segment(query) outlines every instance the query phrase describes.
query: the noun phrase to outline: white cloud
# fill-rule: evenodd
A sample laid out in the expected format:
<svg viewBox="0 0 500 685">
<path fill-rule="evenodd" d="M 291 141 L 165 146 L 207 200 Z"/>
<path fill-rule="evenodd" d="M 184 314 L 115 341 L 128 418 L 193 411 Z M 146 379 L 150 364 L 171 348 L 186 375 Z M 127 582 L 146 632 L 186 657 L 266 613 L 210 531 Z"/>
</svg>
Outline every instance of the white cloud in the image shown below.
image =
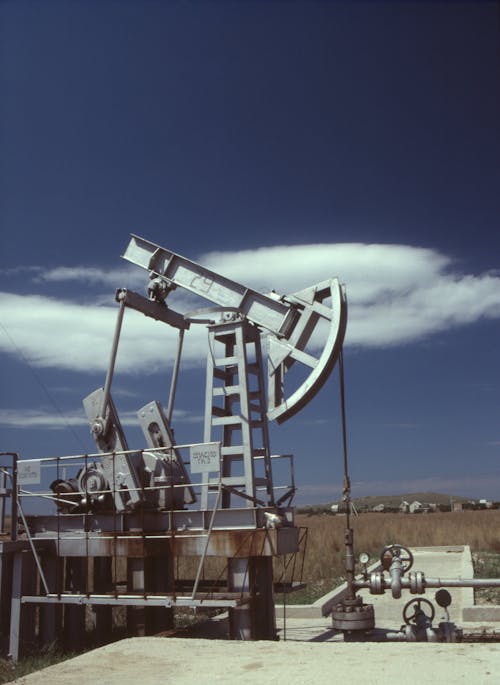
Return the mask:
<svg viewBox="0 0 500 685">
<path fill-rule="evenodd" d="M 139 272 L 134 267 L 126 265 L 120 268 L 110 269 L 106 269 L 82 266 L 72 267 L 66 267 L 62 266 L 46 270 L 38 269 L 36 277 L 36 282 L 63 282 L 78 281 L 93 285 L 105 285 L 111 288 L 124 287 L 141 287 L 147 283 L 148 276 L 146 271 Z"/>
<path fill-rule="evenodd" d="M 84 413 L 83 408 L 61 413 L 46 409 L 5 409 L 0 409 L 0 427 L 44 430 L 60 430 L 82 426 L 88 427 L 88 421 Z M 176 423 L 198 423 L 203 421 L 203 417 L 184 410 L 174 410 L 174 418 Z M 139 423 L 136 411 L 120 411 L 120 421 L 123 426 L 131 426 L 138 427 Z"/>
<path fill-rule="evenodd" d="M 337 277 L 348 286 L 349 301 L 377 302 L 402 286 L 407 288 L 416 287 L 431 273 L 440 273 L 450 264 L 450 259 L 430 249 L 399 245 L 388 245 L 350 243 L 346 244 L 324 244 L 280 246 L 228 253 L 224 252 L 211 252 L 200 258 L 200 262 L 212 269 L 258 290 L 275 290 L 282 294 L 291 293 L 327 278 Z"/>
<path fill-rule="evenodd" d="M 453 327 L 469 325 L 483 318 L 500 318 L 500 277 L 493 273 L 474 275 L 460 273 L 449 258 L 433 250 L 401 245 L 324 244 L 318 245 L 282 246 L 235 252 L 215 252 L 204 255 L 197 261 L 236 281 L 262 291 L 273 289 L 282 294 L 288 294 L 337 274 L 346 285 L 349 305 L 347 344 L 376 347 L 391 346 L 413 341 Z M 14 354 L 20 352 L 35 366 L 103 372 L 107 367 L 116 317 L 117 307 L 89 305 L 37 295 L 20 295 L 0 292 L 0 317 L 5 331 L 0 331 L 0 350 Z M 116 370 L 132 373 L 150 373 L 172 364 L 177 348 L 177 333 L 163 324 L 150 320 L 135 312 L 126 313 Z M 54 269 L 42 275 L 45 280 L 79 279 L 101 284 L 145 287 L 147 273 L 142 269 L 129 268 L 103 272 L 97 269 L 80 267 L 76 269 Z M 203 364 L 206 356 L 206 331 L 204 326 L 192 326 L 185 337 L 183 364 Z M 193 307 L 193 300 L 177 290 L 169 298 L 168 305 L 181 312 Z"/>
<path fill-rule="evenodd" d="M 21 296 L 8 293 L 0 293 L 0 351 L 20 355 L 35 366 L 68 369 L 83 372 L 104 372 L 107 368 L 113 338 L 118 307 L 92 306 L 35 295 Z M 177 333 L 168 326 L 147 318 L 134 311 L 127 311 L 123 326 L 117 361 L 117 370 L 132 373 L 152 373 L 164 366 L 172 365 L 177 349 Z M 185 340 L 185 362 L 198 363 L 205 357 L 205 331 L 195 325 Z"/>
<path fill-rule="evenodd" d="M 281 293 L 289 293 L 335 275 L 346 285 L 349 308 L 349 319 L 346 343 L 376 347 L 396 345 L 417 340 L 433 333 L 457 326 L 470 324 L 482 318 L 500 318 L 500 278 L 498 274 L 488 273 L 475 276 L 454 271 L 452 260 L 434 250 L 402 245 L 357 244 L 353 243 L 271 247 L 233 253 L 209 253 L 202 259 L 210 268 L 257 289 L 274 289 Z"/>
<path fill-rule="evenodd" d="M 12 428 L 20 428 L 27 429 L 31 428 L 56 430 L 57 429 L 64 429 L 77 426 L 88 425 L 86 418 L 82 410 L 77 410 L 59 415 L 57 413 L 46 410 L 28 409 L 17 410 L 11 409 L 0 409 L 0 425 Z"/>
</svg>

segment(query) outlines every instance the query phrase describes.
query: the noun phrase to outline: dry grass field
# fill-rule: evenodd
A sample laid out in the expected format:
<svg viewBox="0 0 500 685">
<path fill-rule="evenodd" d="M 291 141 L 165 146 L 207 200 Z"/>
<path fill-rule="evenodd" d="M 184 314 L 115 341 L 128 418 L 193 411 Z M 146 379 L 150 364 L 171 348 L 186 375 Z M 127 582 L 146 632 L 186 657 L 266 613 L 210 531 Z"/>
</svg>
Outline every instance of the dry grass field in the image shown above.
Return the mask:
<svg viewBox="0 0 500 685">
<path fill-rule="evenodd" d="M 500 510 L 485 510 L 447 513 L 412 514 L 395 514 L 371 513 L 349 518 L 354 532 L 355 553 L 357 557 L 365 550 L 373 562 L 378 558 L 383 547 L 389 544 L 398 543 L 409 547 L 460 544 L 469 544 L 481 569 L 481 575 L 499 575 L 500 543 Z M 310 515 L 300 514 L 296 516 L 296 525 L 308 527 L 307 546 L 304 562 L 303 577 L 309 588 L 293 596 L 293 602 L 306 602 L 315 599 L 336 585 L 343 577 L 344 533 L 347 517 L 340 515 Z"/>
</svg>

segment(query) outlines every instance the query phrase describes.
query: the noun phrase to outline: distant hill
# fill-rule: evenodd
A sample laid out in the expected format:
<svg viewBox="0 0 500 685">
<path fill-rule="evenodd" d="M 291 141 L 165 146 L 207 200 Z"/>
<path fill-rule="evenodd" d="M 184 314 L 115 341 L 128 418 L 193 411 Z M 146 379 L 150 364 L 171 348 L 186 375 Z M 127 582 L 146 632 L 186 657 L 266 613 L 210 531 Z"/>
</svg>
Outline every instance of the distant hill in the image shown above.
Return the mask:
<svg viewBox="0 0 500 685">
<path fill-rule="evenodd" d="M 457 502 L 465 503 L 473 500 L 469 498 L 462 496 L 431 492 L 416 492 L 412 493 L 405 493 L 394 495 L 382 495 L 361 497 L 352 499 L 354 506 L 358 511 L 371 510 L 375 507 L 382 504 L 388 509 L 397 509 L 403 501 L 410 503 L 417 501 L 423 504 L 435 504 L 450 507 L 452 501 Z M 337 501 L 323 504 L 297 507 L 297 511 L 306 513 L 313 511 L 317 512 L 330 510 L 332 504 L 341 504 Z"/>
</svg>

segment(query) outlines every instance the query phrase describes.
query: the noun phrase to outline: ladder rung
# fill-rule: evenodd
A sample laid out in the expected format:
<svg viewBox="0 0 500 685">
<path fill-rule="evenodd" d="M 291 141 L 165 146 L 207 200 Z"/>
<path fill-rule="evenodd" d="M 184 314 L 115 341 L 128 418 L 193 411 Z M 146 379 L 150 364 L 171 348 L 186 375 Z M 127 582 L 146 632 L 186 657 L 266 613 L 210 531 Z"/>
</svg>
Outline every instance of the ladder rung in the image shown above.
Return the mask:
<svg viewBox="0 0 500 685">
<path fill-rule="evenodd" d="M 226 476 L 221 479 L 223 485 L 229 485 L 235 487 L 242 486 L 246 486 L 246 481 L 244 476 Z M 209 479 L 209 485 L 217 485 L 219 482 L 219 478 L 214 477 Z"/>
<path fill-rule="evenodd" d="M 242 461 L 245 456 L 243 448 L 231 448 L 222 448 L 221 452 L 223 457 L 228 461 Z M 254 460 L 256 459 L 261 460 L 265 458 L 265 450 L 262 448 L 252 450 L 250 458 Z"/>
<path fill-rule="evenodd" d="M 235 366 L 237 365 L 239 361 L 238 357 L 234 356 L 231 356 L 227 357 L 223 357 L 217 358 L 214 360 L 214 364 L 219 367 L 224 366 Z"/>
<path fill-rule="evenodd" d="M 240 416 L 223 416 L 221 417 L 216 417 L 212 418 L 212 426 L 229 425 L 233 425 L 242 424 L 242 420 Z"/>
<path fill-rule="evenodd" d="M 214 336 L 216 340 L 222 342 L 223 340 L 226 344 L 229 342 L 233 344 L 235 344 L 236 340 L 236 336 L 234 332 L 235 331 L 228 331 L 224 332 L 218 333 Z"/>
<path fill-rule="evenodd" d="M 232 385 L 230 386 L 222 386 L 213 388 L 213 396 L 226 396 L 224 397 L 232 396 L 240 394 L 240 385 Z"/>
<path fill-rule="evenodd" d="M 242 445 L 235 445 L 233 446 L 227 446 L 221 447 L 221 452 L 222 456 L 229 455 L 243 455 L 244 449 Z"/>
</svg>

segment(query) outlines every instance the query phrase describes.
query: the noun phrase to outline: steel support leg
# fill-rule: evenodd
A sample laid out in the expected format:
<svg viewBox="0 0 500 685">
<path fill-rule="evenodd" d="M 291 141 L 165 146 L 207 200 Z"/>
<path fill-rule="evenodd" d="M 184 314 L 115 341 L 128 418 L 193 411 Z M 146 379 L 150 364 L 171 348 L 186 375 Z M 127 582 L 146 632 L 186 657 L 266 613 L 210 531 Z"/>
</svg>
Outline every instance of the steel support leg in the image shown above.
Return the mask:
<svg viewBox="0 0 500 685">
<path fill-rule="evenodd" d="M 229 560 L 228 568 L 229 574 L 228 583 L 230 591 L 240 591 L 251 595 L 250 603 L 230 610 L 229 614 L 230 634 L 230 639 L 247 640 L 257 640 L 261 639 L 276 640 L 276 626 L 273 590 L 273 580 L 272 557 L 254 557 L 245 559 L 234 558 Z"/>
<path fill-rule="evenodd" d="M 256 557 L 251 559 L 252 604 L 254 631 L 254 639 L 259 640 L 276 640 L 277 636 L 276 625 L 274 597 L 273 572 L 272 557 Z"/>
<path fill-rule="evenodd" d="M 249 604 L 229 609 L 229 623 L 230 639 L 239 640 L 253 640 L 252 627 L 252 612 Z M 250 592 L 249 563 L 249 558 L 233 558 L 228 560 L 228 586 L 230 592 L 240 591 L 245 594 Z"/>
<path fill-rule="evenodd" d="M 137 558 L 129 558 L 127 562 L 127 585 L 129 593 L 138 594 L 145 593 L 145 561 L 143 557 Z M 145 622 L 145 607 L 127 607 L 127 633 L 130 637 L 137 636 L 143 637 L 146 633 Z"/>
<path fill-rule="evenodd" d="M 93 582 L 94 592 L 98 594 L 104 594 L 112 591 L 112 557 L 94 557 L 93 562 Z M 95 637 L 97 645 L 103 645 L 109 643 L 111 639 L 112 627 L 112 608 L 109 606 L 94 606 L 95 618 Z"/>
<path fill-rule="evenodd" d="M 23 595 L 30 595 L 36 593 L 36 585 L 37 575 L 35 571 L 35 564 L 31 551 L 22 551 L 14 554 L 13 567 L 12 599 L 11 606 L 10 631 L 9 653 L 14 662 L 35 646 L 36 623 L 35 616 L 35 606 L 23 605 L 21 599 Z"/>
<path fill-rule="evenodd" d="M 64 619 L 64 645 L 65 651 L 77 652 L 82 650 L 85 646 L 86 628 L 86 606 L 65 606 Z M 68 591 L 76 593 L 85 593 L 87 588 L 87 567 L 88 561 L 87 557 L 66 557 L 66 579 L 65 586 Z"/>
<path fill-rule="evenodd" d="M 62 641 L 62 606 L 55 604 L 42 604 L 39 610 L 40 614 L 39 641 L 41 646 L 48 647 Z M 63 563 L 61 559 L 54 555 L 44 555 L 41 560 L 43 572 L 50 592 L 61 592 L 63 588 Z"/>
<path fill-rule="evenodd" d="M 2 550 L 0 554 L 0 647 L 3 654 L 7 647 L 9 635 L 8 630 L 10 623 L 11 601 L 13 555 Z"/>
<path fill-rule="evenodd" d="M 146 580 L 148 592 L 163 593 L 173 591 L 174 587 L 174 575 L 173 558 L 169 555 L 160 557 L 149 557 L 146 561 Z M 146 608 L 146 634 L 151 635 L 172 629 L 174 626 L 174 612 L 172 608 L 154 607 Z"/>
</svg>

